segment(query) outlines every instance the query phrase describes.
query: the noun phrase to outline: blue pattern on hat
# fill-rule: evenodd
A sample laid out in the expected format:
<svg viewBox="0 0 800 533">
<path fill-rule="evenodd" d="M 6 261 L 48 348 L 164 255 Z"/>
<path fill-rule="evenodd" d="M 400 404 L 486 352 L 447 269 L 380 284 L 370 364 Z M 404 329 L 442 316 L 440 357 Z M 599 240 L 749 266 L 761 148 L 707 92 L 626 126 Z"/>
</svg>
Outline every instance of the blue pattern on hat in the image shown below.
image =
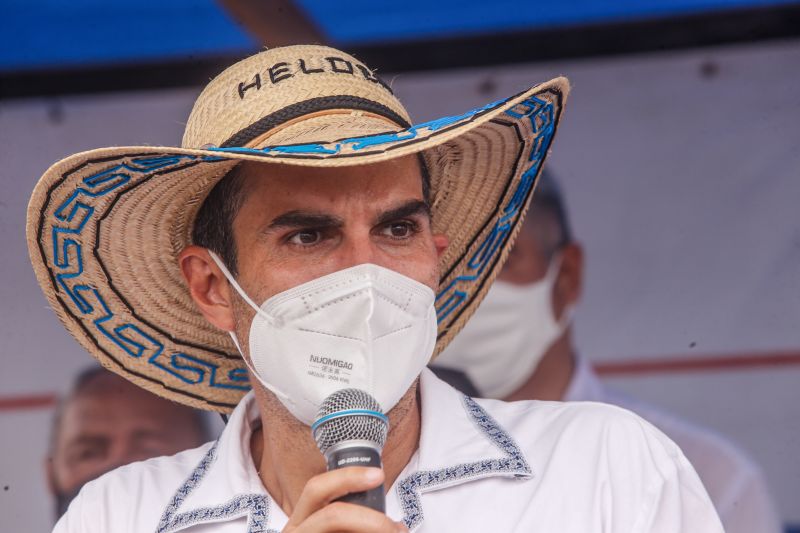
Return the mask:
<svg viewBox="0 0 800 533">
<path fill-rule="evenodd" d="M 239 368 L 222 371 L 219 365 L 180 351 L 166 353 L 164 344 L 146 326 L 169 339 L 171 335 L 137 317 L 131 320 L 114 312 L 97 289 L 82 280 L 87 261 L 98 263 L 88 239 L 83 243 L 78 240 L 91 220 L 94 229 L 105 216 L 117 198 L 140 183 L 157 175 L 178 171 L 194 165 L 227 161 L 222 154 L 229 152 L 264 156 L 282 154 L 286 157 L 313 157 L 317 155 L 345 156 L 379 146 L 385 151 L 415 138 L 423 132 L 437 131 L 471 120 L 504 103 L 507 99 L 486 105 L 463 114 L 423 123 L 398 133 L 374 135 L 325 144 L 311 144 L 254 149 L 248 148 L 214 148 L 220 155 L 188 155 L 170 154 L 135 157 L 102 169 L 82 179 L 82 184 L 52 212 L 52 260 L 49 271 L 53 281 L 66 297 L 64 305 L 68 312 L 81 318 L 86 335 L 107 339 L 130 357 L 142 359 L 188 385 L 202 384 L 221 389 L 249 390 L 246 370 Z M 502 208 L 501 214 L 467 262 L 467 271 L 447 284 L 437 295 L 436 310 L 439 322 L 454 316 L 481 289 L 472 283 L 496 261 L 498 253 L 508 238 L 529 195 L 555 131 L 554 105 L 542 99 L 531 96 L 505 112 L 511 117 L 530 121 L 534 135 L 526 169 L 513 195 Z M 66 179 L 81 166 L 65 174 Z M 102 161 L 89 161 L 84 164 L 98 164 Z M 40 246 L 46 246 L 40 237 Z M 115 355 L 105 352 L 114 360 Z"/>
<path fill-rule="evenodd" d="M 529 119 L 533 133 L 532 144 L 528 158 L 528 165 L 512 196 L 502 208 L 501 216 L 496 219 L 491 229 L 472 254 L 466 264 L 467 272 L 457 277 L 440 290 L 436 298 L 437 317 L 440 323 L 465 305 L 480 289 L 472 283 L 481 276 L 486 268 L 495 264 L 498 252 L 507 241 L 530 194 L 555 132 L 555 120 L 553 104 L 534 95 L 505 112 L 516 119 Z"/>
</svg>

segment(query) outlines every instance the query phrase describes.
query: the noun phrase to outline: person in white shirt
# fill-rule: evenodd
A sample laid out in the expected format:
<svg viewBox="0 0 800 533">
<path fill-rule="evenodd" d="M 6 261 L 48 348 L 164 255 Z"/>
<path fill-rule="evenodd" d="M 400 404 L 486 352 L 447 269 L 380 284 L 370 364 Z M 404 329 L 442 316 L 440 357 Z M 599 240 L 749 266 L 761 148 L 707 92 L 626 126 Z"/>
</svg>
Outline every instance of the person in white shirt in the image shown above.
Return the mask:
<svg viewBox="0 0 800 533">
<path fill-rule="evenodd" d="M 582 248 L 573 238 L 560 188 L 550 173 L 544 170 L 531 206 L 531 215 L 527 217 L 510 257 L 481 306 L 461 333 L 436 360 L 437 372 L 448 371 L 442 378 L 455 385 L 448 377 L 463 372 L 468 379 L 460 378 L 475 388 L 480 396 L 511 401 L 537 399 L 543 400 L 603 402 L 620 406 L 630 410 L 652 423 L 679 445 L 697 471 L 712 499 L 728 533 L 777 533 L 781 531 L 780 521 L 760 469 L 746 454 L 729 441 L 710 430 L 692 424 L 657 408 L 603 386 L 587 359 L 576 354 L 572 338 L 571 314 L 580 297 L 583 273 Z"/>
<path fill-rule="evenodd" d="M 525 211 L 560 118 L 569 85 L 563 77 L 466 113 L 413 126 L 391 90 L 355 58 L 326 46 L 295 46 L 267 50 L 233 65 L 207 85 L 191 112 L 182 147 L 113 147 L 77 154 L 50 167 L 35 189 L 28 210 L 29 249 L 38 280 L 66 327 L 105 365 L 143 387 L 180 402 L 234 413 L 219 440 L 198 449 L 122 467 L 85 486 L 56 527 L 57 532 L 254 532 L 395 531 L 722 532 L 721 525 L 701 481 L 678 447 L 654 427 L 632 414 L 611 406 L 471 400 L 437 379 L 424 366 L 463 326 L 501 267 Z M 353 387 L 372 395 L 386 415 L 373 409 L 359 410 L 361 417 L 388 420 L 389 430 L 382 452 L 383 468 L 349 467 L 329 471 L 310 431 L 328 395 Z M 387 488 L 385 513 L 338 499 L 382 484 Z"/>
</svg>

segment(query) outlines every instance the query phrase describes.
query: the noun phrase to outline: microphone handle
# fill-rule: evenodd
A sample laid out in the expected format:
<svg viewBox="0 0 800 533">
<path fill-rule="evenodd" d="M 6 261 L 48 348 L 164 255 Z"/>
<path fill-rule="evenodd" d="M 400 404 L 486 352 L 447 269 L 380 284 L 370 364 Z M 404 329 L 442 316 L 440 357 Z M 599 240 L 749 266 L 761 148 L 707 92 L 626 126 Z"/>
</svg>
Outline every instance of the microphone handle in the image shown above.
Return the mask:
<svg viewBox="0 0 800 533">
<path fill-rule="evenodd" d="M 327 457 L 327 466 L 329 471 L 350 466 L 382 467 L 379 451 L 371 447 L 358 445 L 350 447 L 343 446 L 331 451 Z M 385 514 L 385 493 L 383 483 L 379 486 L 362 492 L 350 493 L 336 500 L 349 503 L 365 506 Z"/>
</svg>

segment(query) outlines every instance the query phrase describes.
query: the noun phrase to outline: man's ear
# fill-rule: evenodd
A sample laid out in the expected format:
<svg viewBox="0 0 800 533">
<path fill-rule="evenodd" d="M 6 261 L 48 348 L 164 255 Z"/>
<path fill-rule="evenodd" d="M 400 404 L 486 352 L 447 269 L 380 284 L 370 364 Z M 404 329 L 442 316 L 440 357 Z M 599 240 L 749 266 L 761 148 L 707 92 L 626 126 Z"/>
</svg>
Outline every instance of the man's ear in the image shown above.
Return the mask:
<svg viewBox="0 0 800 533">
<path fill-rule="evenodd" d="M 560 250 L 561 260 L 560 267 L 553 291 L 553 302 L 555 314 L 560 320 L 565 308 L 575 306 L 581 297 L 583 281 L 583 269 L 584 263 L 583 254 L 583 250 L 580 244 L 576 243 L 569 243 Z"/>
<path fill-rule="evenodd" d="M 433 237 L 434 246 L 435 246 L 437 254 L 437 258 L 441 258 L 442 255 L 449 245 L 449 241 L 448 237 L 444 234 L 434 234 Z"/>
<path fill-rule="evenodd" d="M 235 327 L 231 287 L 224 275 L 211 256 L 206 248 L 194 245 L 188 245 L 179 255 L 178 261 L 183 276 L 187 284 L 191 296 L 200 311 L 211 324 L 225 331 L 234 331 Z"/>
</svg>

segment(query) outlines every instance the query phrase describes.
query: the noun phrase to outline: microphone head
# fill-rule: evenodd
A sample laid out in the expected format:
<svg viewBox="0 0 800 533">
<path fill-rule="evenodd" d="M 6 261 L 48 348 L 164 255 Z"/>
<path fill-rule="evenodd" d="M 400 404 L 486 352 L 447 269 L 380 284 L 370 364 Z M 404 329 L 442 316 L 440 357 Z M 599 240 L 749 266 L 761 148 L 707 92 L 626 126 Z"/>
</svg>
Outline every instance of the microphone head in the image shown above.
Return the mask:
<svg viewBox="0 0 800 533">
<path fill-rule="evenodd" d="M 327 397 L 320 406 L 316 420 L 312 426 L 312 434 L 320 450 L 324 454 L 334 446 L 347 441 L 366 441 L 372 443 L 379 451 L 384 447 L 388 430 L 388 418 L 384 415 L 378 402 L 369 394 L 359 389 L 350 388 L 336 391 Z"/>
</svg>

